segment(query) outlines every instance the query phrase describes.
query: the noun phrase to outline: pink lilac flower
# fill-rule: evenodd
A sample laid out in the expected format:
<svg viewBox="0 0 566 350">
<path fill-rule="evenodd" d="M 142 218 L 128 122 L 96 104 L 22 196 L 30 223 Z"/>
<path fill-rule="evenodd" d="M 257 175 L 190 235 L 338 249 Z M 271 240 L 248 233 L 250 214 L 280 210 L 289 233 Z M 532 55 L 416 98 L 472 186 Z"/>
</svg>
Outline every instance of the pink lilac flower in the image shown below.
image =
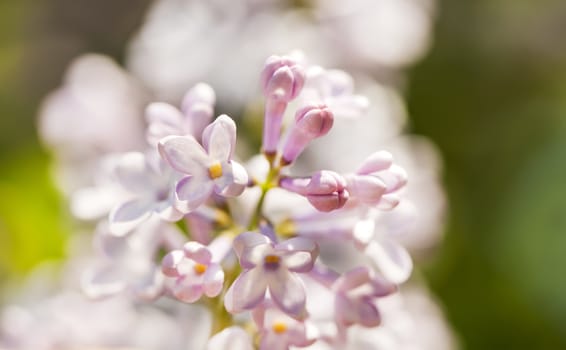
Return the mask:
<svg viewBox="0 0 566 350">
<path fill-rule="evenodd" d="M 381 317 L 375 302 L 377 298 L 386 296 L 394 293 L 397 289 L 396 285 L 374 275 L 371 270 L 366 267 L 358 267 L 344 274 L 333 283 L 332 290 L 336 293 L 335 306 L 335 314 L 336 322 L 343 327 L 347 327 L 355 324 L 359 324 L 366 327 L 375 327 L 379 325 L 381 321 Z"/>
<path fill-rule="evenodd" d="M 114 235 L 123 236 L 148 219 L 155 213 L 162 219 L 168 221 L 178 221 L 183 214 L 174 207 L 174 184 L 179 176 L 156 156 L 150 153 L 146 155 L 138 152 L 130 152 L 122 155 L 115 170 L 117 180 L 123 188 L 130 192 L 129 199 L 114 206 L 109 215 L 110 230 Z"/>
<path fill-rule="evenodd" d="M 297 320 L 289 316 L 274 306 L 268 300 L 253 311 L 253 315 L 254 321 L 259 329 L 261 340 L 259 350 L 288 350 L 292 347 L 296 347 L 303 348 L 312 345 L 317 339 L 318 333 L 315 326 L 308 321 Z"/>
<path fill-rule="evenodd" d="M 156 102 L 149 105 L 146 109 L 146 118 L 148 122 L 147 133 L 147 139 L 150 144 L 155 145 L 163 138 L 172 135 L 192 135 L 199 138 L 205 127 L 209 124 L 212 119 L 215 101 L 215 94 L 213 89 L 208 85 L 204 83 L 199 83 L 189 90 L 183 99 L 181 110 L 169 104 L 161 102 Z"/>
<path fill-rule="evenodd" d="M 236 126 L 233 120 L 225 115 L 221 115 L 213 123 L 206 127 L 203 133 L 203 146 L 201 146 L 193 136 L 170 136 L 161 140 L 158 145 L 159 151 L 164 159 L 176 170 L 187 175 L 178 182 L 176 188 L 176 208 L 185 213 L 192 211 L 204 203 L 213 192 L 219 195 L 227 197 L 237 196 L 242 193 L 248 183 L 248 176 L 244 168 L 237 162 L 232 159 L 236 140 Z"/>
<path fill-rule="evenodd" d="M 282 311 L 296 319 L 303 319 L 307 316 L 305 308 L 305 293 L 303 284 L 295 274 L 310 271 L 318 255 L 318 246 L 313 241 L 303 238 L 294 238 L 275 244 L 266 236 L 253 232 L 246 232 L 239 235 L 234 242 L 234 249 L 244 270 L 232 285 L 225 296 L 225 305 L 228 311 L 235 313 L 254 308 L 264 301 L 267 289 L 273 301 Z"/>
<path fill-rule="evenodd" d="M 162 265 L 162 270 L 165 275 L 173 279 L 173 283 L 169 290 L 177 299 L 191 304 L 201 298 L 203 294 L 209 297 L 216 297 L 222 290 L 224 279 L 224 272 L 219 263 L 229 250 L 231 242 L 225 237 L 220 237 L 208 247 L 194 241 L 187 242 L 183 247 L 183 250 L 174 250 L 170 252 L 163 258 Z"/>
</svg>

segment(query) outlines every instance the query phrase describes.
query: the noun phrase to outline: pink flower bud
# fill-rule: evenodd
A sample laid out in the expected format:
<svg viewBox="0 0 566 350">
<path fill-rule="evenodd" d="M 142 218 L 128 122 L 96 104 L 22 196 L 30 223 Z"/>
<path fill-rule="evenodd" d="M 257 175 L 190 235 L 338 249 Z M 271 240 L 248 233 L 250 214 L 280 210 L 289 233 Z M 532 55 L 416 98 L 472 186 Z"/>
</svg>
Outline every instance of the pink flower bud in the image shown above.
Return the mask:
<svg viewBox="0 0 566 350">
<path fill-rule="evenodd" d="M 347 181 L 340 175 L 331 171 L 324 170 L 316 173 L 310 178 L 282 178 L 280 181 L 280 186 L 292 192 L 305 196 L 316 209 L 323 212 L 327 212 L 342 208 L 345 204 L 349 197 L 349 193 L 346 189 Z"/>
<path fill-rule="evenodd" d="M 302 152 L 311 141 L 327 134 L 333 125 L 334 117 L 331 111 L 324 105 L 309 105 L 297 111 L 294 124 L 291 129 L 283 149 L 282 164 L 291 164 Z"/>
<path fill-rule="evenodd" d="M 265 96 L 269 99 L 273 99 L 288 102 L 297 97 L 303 87 L 305 80 L 305 73 L 304 68 L 292 59 L 288 57 L 271 56 L 266 60 L 264 68 L 261 75 L 261 81 Z"/>
<path fill-rule="evenodd" d="M 308 194 L 306 196 L 310 203 L 319 211 L 327 212 L 338 209 L 343 207 L 349 197 L 349 195 L 345 188 L 346 188 L 346 181 L 337 173 L 330 171 L 318 171 L 312 178 L 307 187 Z"/>
<path fill-rule="evenodd" d="M 264 153 L 270 157 L 274 157 L 276 153 L 281 131 L 281 126 L 284 113 L 288 103 L 299 95 L 303 87 L 305 79 L 305 75 L 304 68 L 288 57 L 271 56 L 267 60 L 261 75 L 261 83 L 266 99 L 265 115 L 263 133 L 263 142 L 262 146 Z"/>
</svg>

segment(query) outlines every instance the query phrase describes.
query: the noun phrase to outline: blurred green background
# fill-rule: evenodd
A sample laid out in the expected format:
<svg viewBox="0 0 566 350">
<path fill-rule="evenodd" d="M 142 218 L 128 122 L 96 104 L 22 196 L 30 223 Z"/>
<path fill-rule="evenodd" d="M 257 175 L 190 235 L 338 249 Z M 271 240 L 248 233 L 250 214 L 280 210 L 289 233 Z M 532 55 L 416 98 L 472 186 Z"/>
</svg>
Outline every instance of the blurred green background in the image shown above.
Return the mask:
<svg viewBox="0 0 566 350">
<path fill-rule="evenodd" d="M 566 39 L 566 2 L 561 0 L 446 0 L 439 3 L 440 11 L 434 37 L 434 44 L 428 56 L 409 72 L 410 83 L 407 96 L 414 132 L 428 136 L 440 147 L 445 163 L 445 182 L 450 204 L 450 212 L 445 241 L 435 258 L 427 263 L 425 271 L 431 287 L 444 305 L 446 314 L 466 349 L 566 349 Z M 67 208 L 49 180 L 49 158 L 41 149 L 34 130 L 35 115 L 41 97 L 60 84 L 64 69 L 71 59 L 81 53 L 95 51 L 122 59 L 125 42 L 141 22 L 148 0 L 7 0 L 0 2 L 0 282 L 20 278 L 40 260 L 60 258 L 69 229 L 66 224 Z"/>
</svg>

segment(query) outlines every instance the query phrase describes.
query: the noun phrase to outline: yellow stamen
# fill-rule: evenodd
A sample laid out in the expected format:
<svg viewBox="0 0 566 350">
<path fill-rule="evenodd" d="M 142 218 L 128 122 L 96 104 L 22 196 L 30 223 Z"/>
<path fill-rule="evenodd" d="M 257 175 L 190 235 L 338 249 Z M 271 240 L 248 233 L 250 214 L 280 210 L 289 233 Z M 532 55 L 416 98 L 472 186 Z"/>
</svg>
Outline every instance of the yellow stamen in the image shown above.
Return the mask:
<svg viewBox="0 0 566 350">
<path fill-rule="evenodd" d="M 264 259 L 265 263 L 270 264 L 276 264 L 280 262 L 280 257 L 275 255 L 266 255 Z"/>
<path fill-rule="evenodd" d="M 215 179 L 221 177 L 223 173 L 223 171 L 222 166 L 220 162 L 216 162 L 211 165 L 210 165 L 208 169 L 209 175 L 211 179 Z"/>
<path fill-rule="evenodd" d="M 206 272 L 207 268 L 207 266 L 203 264 L 197 263 L 196 263 L 193 268 L 195 273 L 198 275 L 201 275 Z"/>
<path fill-rule="evenodd" d="M 287 326 L 284 322 L 278 321 L 276 322 L 274 322 L 272 326 L 272 330 L 276 333 L 279 334 L 285 333 L 287 330 Z"/>
</svg>

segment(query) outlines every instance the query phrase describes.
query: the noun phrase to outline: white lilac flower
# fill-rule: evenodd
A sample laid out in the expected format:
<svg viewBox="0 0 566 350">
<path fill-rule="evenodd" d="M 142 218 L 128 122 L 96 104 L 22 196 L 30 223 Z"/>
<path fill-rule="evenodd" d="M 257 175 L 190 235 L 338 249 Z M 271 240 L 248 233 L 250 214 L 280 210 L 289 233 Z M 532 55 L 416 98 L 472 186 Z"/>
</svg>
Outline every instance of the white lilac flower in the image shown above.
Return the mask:
<svg viewBox="0 0 566 350">
<path fill-rule="evenodd" d="M 321 103 L 326 105 L 333 113 L 337 118 L 356 118 L 365 114 L 369 107 L 369 100 L 364 96 L 354 94 L 354 89 L 353 78 L 344 71 L 335 69 L 329 70 L 323 68 L 319 66 L 311 66 L 306 71 L 305 85 L 300 96 L 300 100 L 306 103 Z"/>
<path fill-rule="evenodd" d="M 180 109 L 165 103 L 153 103 L 146 108 L 147 140 L 154 148 L 148 153 L 132 152 L 121 154 L 110 175 L 78 197 L 80 213 L 100 213 L 106 210 L 108 202 L 117 201 L 110 213 L 108 223 L 101 223 L 95 240 L 100 251 L 83 271 L 82 286 L 90 297 L 106 297 L 119 294 L 141 299 L 154 299 L 165 294 L 167 302 L 199 303 L 213 312 L 214 323 L 203 332 L 203 341 L 191 342 L 191 348 L 196 350 L 221 348 L 225 349 L 250 350 L 259 345 L 261 350 L 286 350 L 328 345 L 331 349 L 355 349 L 358 345 L 378 348 L 381 340 L 357 343 L 350 337 L 360 326 L 373 329 L 385 322 L 380 305 L 385 297 L 397 290 L 396 284 L 408 280 L 413 262 L 397 236 L 409 217 L 406 211 L 386 220 L 383 210 L 393 211 L 400 202 L 407 183 L 407 174 L 388 151 L 371 153 L 352 173 L 336 169 L 366 152 L 367 140 L 354 133 L 345 135 L 352 148 L 341 143 L 317 153 L 312 141 L 335 131 L 335 112 L 347 118 L 359 115 L 367 108 L 367 100 L 354 94 L 352 78 L 342 71 L 304 66 L 296 56 L 270 56 L 264 64 L 260 79 L 265 102 L 261 163 L 252 169 L 253 180 L 235 159 L 236 123 L 224 114 L 209 124 L 216 96 L 208 85 L 198 84 L 186 94 Z M 382 131 L 364 125 L 374 142 L 383 135 L 397 137 L 400 129 Z M 302 172 L 303 158 L 313 168 L 307 172 L 310 176 L 292 176 L 290 172 Z M 285 113 L 290 117 L 294 111 L 295 118 L 283 136 Z M 87 204 L 90 191 L 104 199 Z M 214 3 L 218 16 L 231 13 Z M 116 197 L 104 196 L 119 186 Z M 265 7 L 247 4 L 260 13 Z M 229 199 L 243 194 L 250 187 L 243 199 Z M 359 117 L 347 121 L 358 124 Z M 175 225 L 185 215 L 186 221 Z M 328 161 L 328 167 L 318 162 Z M 199 3 L 203 9 L 210 5 Z"/>
<path fill-rule="evenodd" d="M 395 283 L 400 283 L 404 282 L 409 278 L 413 268 L 413 263 L 410 255 L 406 248 L 398 242 L 399 238 L 395 236 L 395 232 L 384 230 L 378 225 L 380 212 L 374 209 L 367 212 L 356 225 L 353 230 L 353 236 L 357 243 L 359 248 L 363 249 L 366 256 L 370 258 L 383 274 L 385 278 Z"/>
<path fill-rule="evenodd" d="M 209 124 L 212 119 L 215 101 L 215 94 L 213 89 L 208 85 L 204 83 L 199 83 L 192 88 L 185 94 L 180 110 L 170 104 L 162 102 L 155 102 L 147 106 L 145 114 L 148 122 L 147 133 L 146 137 L 150 144 L 155 145 L 164 137 L 172 135 L 192 135 L 199 138 L 205 127 Z"/>
<path fill-rule="evenodd" d="M 156 214 L 162 219 L 168 221 L 178 221 L 183 214 L 174 207 L 175 200 L 174 189 L 175 182 L 180 176 L 167 166 L 157 156 L 150 153 L 144 154 L 137 152 L 131 152 L 122 155 L 116 167 L 116 178 L 120 185 L 130 193 L 129 199 L 115 205 L 109 215 L 110 232 L 119 236 L 123 236 Z"/>
<path fill-rule="evenodd" d="M 345 273 L 334 282 L 332 289 L 335 293 L 336 297 L 335 302 L 335 318 L 337 323 L 342 327 L 346 327 L 357 324 L 367 327 L 375 327 L 379 325 L 381 321 L 381 317 L 376 304 L 377 298 L 383 297 L 392 294 L 397 290 L 397 286 L 374 275 L 372 271 L 366 267 L 359 267 Z"/>
<path fill-rule="evenodd" d="M 169 288 L 172 295 L 182 302 L 192 303 L 200 299 L 203 294 L 209 297 L 216 297 L 222 290 L 224 279 L 224 272 L 219 263 L 227 253 L 231 247 L 231 241 L 226 237 L 219 237 L 212 243 L 208 247 L 194 241 L 188 242 L 183 246 L 183 250 L 174 250 L 170 252 L 163 258 L 162 265 L 162 270 L 164 274 L 172 279 L 173 283 Z"/>
<path fill-rule="evenodd" d="M 451 350 L 459 348 L 457 340 L 448 325 L 439 307 L 423 286 L 412 285 L 400 292 L 379 299 L 378 304 L 382 321 L 379 327 L 369 328 L 357 325 L 351 326 L 341 338 L 328 338 L 324 341 L 318 341 L 307 349 L 312 350 L 354 350 L 369 349 L 392 350 Z"/>
<path fill-rule="evenodd" d="M 183 243 L 183 236 L 176 227 L 167 224 L 156 217 L 149 219 L 145 224 L 140 226 L 129 235 L 124 237 L 118 237 L 110 233 L 104 224 L 100 225 L 95 237 L 95 243 L 98 250 L 94 260 L 87 265 L 81 279 L 82 289 L 90 298 L 100 298 L 122 293 L 128 294 L 138 298 L 147 299 L 154 299 L 162 294 L 165 280 L 160 268 L 155 261 L 156 256 L 161 248 L 168 249 L 178 246 Z"/>
<path fill-rule="evenodd" d="M 170 136 L 161 140 L 158 145 L 159 151 L 164 159 L 176 170 L 187 175 L 179 181 L 176 187 L 176 207 L 183 212 L 187 213 L 199 207 L 210 197 L 213 192 L 219 195 L 227 197 L 237 196 L 242 193 L 248 183 L 248 176 L 244 168 L 237 162 L 232 159 L 236 141 L 236 126 L 233 120 L 225 115 L 221 115 L 213 123 L 206 127 L 203 133 L 203 146 L 201 146 L 193 136 Z"/>
<path fill-rule="evenodd" d="M 145 93 L 131 76 L 108 57 L 94 54 L 88 54 L 75 59 L 66 73 L 64 85 L 46 98 L 40 110 L 39 128 L 42 139 L 57 150 L 60 156 L 90 156 L 114 152 L 130 151 L 143 146 L 143 121 L 139 116 L 147 97 Z"/>
<path fill-rule="evenodd" d="M 70 197 L 70 208 L 73 215 L 82 220 L 93 220 L 102 218 L 110 212 L 115 205 L 128 199 L 132 195 L 119 182 L 116 177 L 116 168 L 119 164 L 122 154 L 114 154 L 114 153 L 103 157 L 98 161 L 92 173 L 92 186 L 86 186 L 73 191 Z"/>
<path fill-rule="evenodd" d="M 158 0 L 150 9 L 145 22 L 129 47 L 127 65 L 143 82 L 168 100 L 179 100 L 188 86 L 203 80 L 211 83 L 222 100 L 237 108 L 254 96 L 258 76 L 257 69 L 268 55 L 275 53 L 284 53 L 299 47 L 318 63 L 328 67 L 347 67 L 366 76 L 376 71 L 381 79 L 398 82 L 401 69 L 411 64 L 427 50 L 434 11 L 434 0 L 356 0 L 346 3 L 336 0 L 321 0 L 309 1 L 308 6 L 294 7 L 280 1 L 262 1 L 251 6 L 250 1 L 234 2 L 229 0 L 201 1 Z"/>
<path fill-rule="evenodd" d="M 303 319 L 307 316 L 305 308 L 306 297 L 303 284 L 295 274 L 310 271 L 318 255 L 318 247 L 313 241 L 302 238 L 294 238 L 278 243 L 274 243 L 267 237 L 261 234 L 252 232 L 246 232 L 239 235 L 234 242 L 234 249 L 244 270 L 232 285 L 225 296 L 225 305 L 228 311 L 236 313 L 255 308 L 265 299 L 266 291 L 269 290 L 269 294 L 275 305 L 287 314 L 296 319 Z"/>
</svg>

